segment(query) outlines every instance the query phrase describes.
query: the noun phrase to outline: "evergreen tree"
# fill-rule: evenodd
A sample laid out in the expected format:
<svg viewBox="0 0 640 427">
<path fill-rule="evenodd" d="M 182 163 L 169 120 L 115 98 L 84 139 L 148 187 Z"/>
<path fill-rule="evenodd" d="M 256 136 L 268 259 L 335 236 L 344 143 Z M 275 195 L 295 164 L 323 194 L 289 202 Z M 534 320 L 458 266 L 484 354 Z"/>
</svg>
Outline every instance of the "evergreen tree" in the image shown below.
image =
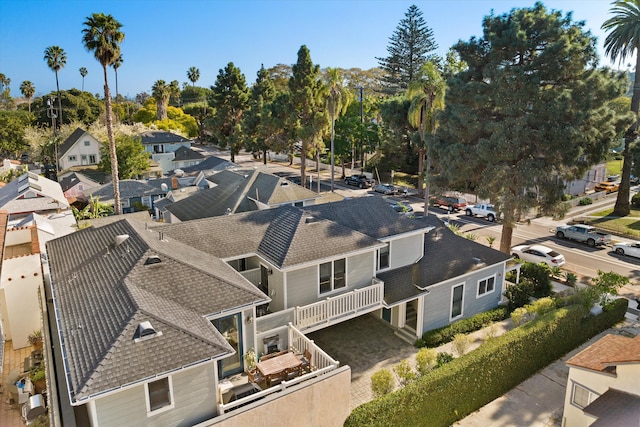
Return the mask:
<svg viewBox="0 0 640 427">
<path fill-rule="evenodd" d="M 211 87 L 212 91 L 212 95 L 210 103 L 216 110 L 216 114 L 206 122 L 208 126 L 221 148 L 229 147 L 231 154 L 231 161 L 235 162 L 235 155 L 238 154 L 243 142 L 242 129 L 241 123 L 244 112 L 248 107 L 250 93 L 246 83 L 245 77 L 237 67 L 231 61 L 224 69 L 220 69 L 214 86 Z"/>
<path fill-rule="evenodd" d="M 251 95 L 249 103 L 249 109 L 244 116 L 243 123 L 243 131 L 245 138 L 245 149 L 254 153 L 262 153 L 263 163 L 267 165 L 267 152 L 270 147 L 269 143 L 270 137 L 268 130 L 267 122 L 269 114 L 269 105 L 273 102 L 276 97 L 276 93 L 274 83 L 270 78 L 267 70 L 262 65 L 257 74 L 257 78 L 255 83 L 251 89 Z"/>
<path fill-rule="evenodd" d="M 318 148 L 322 141 L 322 136 L 326 130 L 328 123 L 328 118 L 324 108 L 324 87 L 320 78 L 320 67 L 312 62 L 309 49 L 304 45 L 299 49 L 297 62 L 293 65 L 292 70 L 293 75 L 289 81 L 290 103 L 289 127 L 295 136 L 296 142 L 300 142 L 301 174 L 301 184 L 306 187 L 306 159 L 312 148 Z"/>
<path fill-rule="evenodd" d="M 437 60 L 437 56 L 429 54 L 438 48 L 433 35 L 433 30 L 427 26 L 422 13 L 417 6 L 412 5 L 405 14 L 405 18 L 402 19 L 393 34 L 389 39 L 389 44 L 387 48 L 388 56 L 383 58 L 376 58 L 384 73 L 383 79 L 388 91 L 394 92 L 405 89 L 416 76 L 423 65 L 429 60 Z"/>
<path fill-rule="evenodd" d="M 521 214 L 536 206 L 544 213 L 553 213 L 564 192 L 565 180 L 581 177 L 591 166 L 604 158 L 612 141 L 630 122 L 630 117 L 616 112 L 610 103 L 626 90 L 627 78 L 609 70 L 597 70 L 596 39 L 583 30 L 583 22 L 573 23 L 569 14 L 564 17 L 557 11 L 548 12 L 542 3 L 536 3 L 532 8 L 514 9 L 509 13 L 498 16 L 491 15 L 483 19 L 483 38 L 458 43 L 455 48 L 469 67 L 449 80 L 444 109 L 438 130 L 435 151 L 439 157 L 441 175 L 452 190 L 473 190 L 480 198 L 490 198 L 504 217 L 500 250 L 508 254 L 514 226 Z"/>
</svg>

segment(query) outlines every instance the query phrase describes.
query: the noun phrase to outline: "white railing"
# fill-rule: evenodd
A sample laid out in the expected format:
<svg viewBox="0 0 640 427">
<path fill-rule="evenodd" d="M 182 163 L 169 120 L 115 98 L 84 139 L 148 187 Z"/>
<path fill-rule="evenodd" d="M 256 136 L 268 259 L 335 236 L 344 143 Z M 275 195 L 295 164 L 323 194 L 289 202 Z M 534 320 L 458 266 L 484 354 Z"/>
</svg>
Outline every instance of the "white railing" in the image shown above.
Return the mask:
<svg viewBox="0 0 640 427">
<path fill-rule="evenodd" d="M 300 355 L 307 349 L 311 354 L 311 372 L 302 375 L 288 381 L 284 381 L 277 385 L 226 404 L 218 401 L 219 415 L 243 405 L 282 391 L 294 392 L 297 385 L 316 378 L 339 367 L 339 362 L 332 358 L 312 341 L 305 336 L 289 322 L 287 327 L 287 331 L 290 350 Z"/>
<path fill-rule="evenodd" d="M 296 307 L 295 312 L 295 326 L 303 331 L 308 331 L 314 329 L 321 325 L 338 321 L 346 320 L 360 314 L 364 311 L 370 311 L 382 307 L 384 292 L 384 285 L 382 281 L 374 278 L 371 286 L 355 290 L 308 305 Z"/>
</svg>

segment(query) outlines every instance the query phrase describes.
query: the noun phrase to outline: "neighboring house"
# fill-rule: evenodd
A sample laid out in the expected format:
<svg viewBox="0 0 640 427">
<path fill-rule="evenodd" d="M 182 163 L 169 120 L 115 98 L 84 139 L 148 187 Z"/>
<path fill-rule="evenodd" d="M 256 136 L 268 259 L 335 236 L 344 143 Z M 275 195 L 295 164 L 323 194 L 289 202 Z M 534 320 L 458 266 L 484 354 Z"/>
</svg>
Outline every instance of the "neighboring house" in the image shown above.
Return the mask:
<svg viewBox="0 0 640 427">
<path fill-rule="evenodd" d="M 65 196 L 70 204 L 77 200 L 86 201 L 85 196 L 85 192 L 100 185 L 99 183 L 78 172 L 74 172 L 65 175 L 62 179 L 59 179 L 59 183 Z"/>
<path fill-rule="evenodd" d="M 64 171 L 72 167 L 96 165 L 100 162 L 100 149 L 101 143 L 89 133 L 81 128 L 77 128 L 58 148 L 58 161 L 60 171 Z"/>
<path fill-rule="evenodd" d="M 600 163 L 602 164 L 595 165 L 580 179 L 572 181 L 566 183 L 564 192 L 573 196 L 583 195 L 590 191 L 594 190 L 595 186 L 599 183 L 607 180 L 606 163 Z"/>
<path fill-rule="evenodd" d="M 24 173 L 23 171 L 27 166 L 22 164 L 22 162 L 17 160 L 13 160 L 5 158 L 2 162 L 2 166 L 0 168 L 0 174 L 4 174 L 12 170 L 14 173 Z"/>
<path fill-rule="evenodd" d="M 640 426 L 640 385 L 637 381 L 640 377 L 640 335 L 633 338 L 621 335 L 608 334 L 567 361 L 569 368 L 562 425 L 566 427 L 607 426 Z"/>
<path fill-rule="evenodd" d="M 165 197 L 168 191 L 180 188 L 180 181 L 176 178 L 160 178 L 162 179 L 142 180 L 123 180 L 119 181 L 119 186 L 122 209 L 122 213 L 127 213 L 134 212 L 139 205 L 146 206 L 149 210 L 153 210 L 155 206 L 155 202 Z M 85 197 L 99 197 L 99 202 L 113 206 L 114 201 L 113 196 L 113 186 L 111 182 L 98 187 L 91 188 L 85 191 Z"/>
<path fill-rule="evenodd" d="M 19 220 L 33 212 L 45 215 L 59 213 L 70 208 L 69 204 L 63 193 L 59 183 L 30 172 L 28 172 L 15 179 L 0 189 L 0 209 L 8 211 L 9 215 L 9 226 L 14 221 Z"/>
<path fill-rule="evenodd" d="M 195 165 L 181 168 L 182 172 L 186 175 L 197 175 L 202 172 L 204 175 L 208 176 L 227 169 L 233 169 L 238 167 L 238 165 L 227 160 L 214 156 L 207 157 L 201 162 Z"/>
<path fill-rule="evenodd" d="M 149 131 L 141 134 L 141 141 L 147 152 L 151 153 L 152 160 L 158 163 L 163 172 L 166 173 L 185 167 L 196 165 L 205 159 L 200 153 L 190 149 L 193 141 L 176 134 L 165 131 Z"/>
<path fill-rule="evenodd" d="M 314 204 L 319 195 L 301 186 L 292 183 L 285 179 L 269 173 L 252 169 L 234 171 L 225 170 L 207 177 L 210 187 L 202 190 L 184 199 L 167 204 L 155 214 L 167 222 L 172 223 L 217 216 L 271 208 L 288 205 L 302 207 Z"/>
</svg>

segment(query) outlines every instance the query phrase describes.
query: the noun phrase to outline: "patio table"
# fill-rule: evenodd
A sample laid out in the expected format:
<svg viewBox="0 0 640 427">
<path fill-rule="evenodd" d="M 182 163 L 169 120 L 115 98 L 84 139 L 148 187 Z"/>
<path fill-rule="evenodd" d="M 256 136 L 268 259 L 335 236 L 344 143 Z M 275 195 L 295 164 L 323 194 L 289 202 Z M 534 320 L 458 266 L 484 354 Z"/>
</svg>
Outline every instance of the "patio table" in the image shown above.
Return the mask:
<svg viewBox="0 0 640 427">
<path fill-rule="evenodd" d="M 282 372 L 286 369 L 292 369 L 301 366 L 302 362 L 294 353 L 290 352 L 274 357 L 258 362 L 256 366 L 263 376 L 268 377 L 271 375 L 277 374 Z"/>
</svg>

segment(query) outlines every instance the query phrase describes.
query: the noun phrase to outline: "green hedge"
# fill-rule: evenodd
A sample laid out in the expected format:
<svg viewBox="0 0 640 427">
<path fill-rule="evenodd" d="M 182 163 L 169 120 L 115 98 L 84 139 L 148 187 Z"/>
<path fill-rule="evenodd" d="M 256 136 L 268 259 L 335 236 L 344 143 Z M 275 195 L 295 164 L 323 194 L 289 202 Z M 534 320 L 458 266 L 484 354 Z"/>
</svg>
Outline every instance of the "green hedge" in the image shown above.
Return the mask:
<svg viewBox="0 0 640 427">
<path fill-rule="evenodd" d="M 481 329 L 496 321 L 501 321 L 508 318 L 510 314 L 510 310 L 505 305 L 497 308 L 484 312 L 478 314 L 472 317 L 466 319 L 462 319 L 444 327 L 428 331 L 423 334 L 422 339 L 417 340 L 416 347 L 437 347 L 443 344 L 450 342 L 456 334 L 463 334 L 473 332 Z"/>
<path fill-rule="evenodd" d="M 628 304 L 626 299 L 619 299 L 613 305 L 612 309 L 597 316 L 584 317 L 582 307 L 576 305 L 555 310 L 484 344 L 477 349 L 427 374 L 398 391 L 364 404 L 355 409 L 346 420 L 345 426 L 402 426 L 425 425 L 432 427 L 449 426 L 510 390 L 529 377 L 594 336 L 621 321 L 624 317 Z"/>
</svg>

